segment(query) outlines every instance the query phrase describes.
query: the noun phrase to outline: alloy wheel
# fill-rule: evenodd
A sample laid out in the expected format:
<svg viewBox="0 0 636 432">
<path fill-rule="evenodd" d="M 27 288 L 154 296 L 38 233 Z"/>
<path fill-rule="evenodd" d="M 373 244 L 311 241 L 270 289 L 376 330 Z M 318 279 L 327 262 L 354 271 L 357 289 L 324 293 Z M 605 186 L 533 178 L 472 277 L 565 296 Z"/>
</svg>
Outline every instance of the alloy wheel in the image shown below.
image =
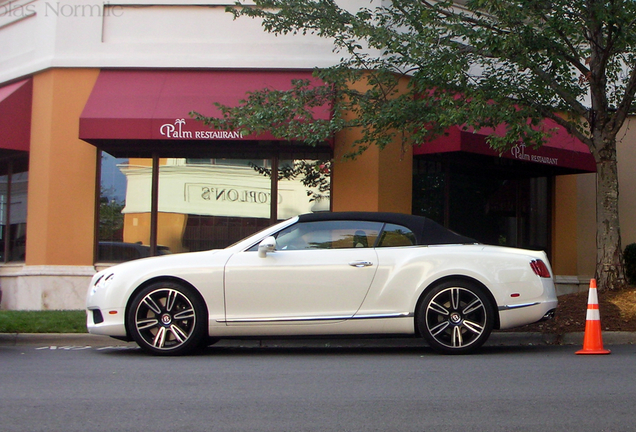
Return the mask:
<svg viewBox="0 0 636 432">
<path fill-rule="evenodd" d="M 153 351 L 175 351 L 189 342 L 194 337 L 197 321 L 197 313 L 192 301 L 183 293 L 176 289 L 164 287 L 152 290 L 143 296 L 137 303 L 134 316 L 134 325 L 137 334 L 145 346 Z"/>
<path fill-rule="evenodd" d="M 463 352 L 481 345 L 489 335 L 492 327 L 492 320 L 489 313 L 489 307 L 478 291 L 474 289 L 458 286 L 449 286 L 441 289 L 425 302 L 424 320 L 425 324 L 425 335 L 434 348 L 445 353 Z"/>
</svg>

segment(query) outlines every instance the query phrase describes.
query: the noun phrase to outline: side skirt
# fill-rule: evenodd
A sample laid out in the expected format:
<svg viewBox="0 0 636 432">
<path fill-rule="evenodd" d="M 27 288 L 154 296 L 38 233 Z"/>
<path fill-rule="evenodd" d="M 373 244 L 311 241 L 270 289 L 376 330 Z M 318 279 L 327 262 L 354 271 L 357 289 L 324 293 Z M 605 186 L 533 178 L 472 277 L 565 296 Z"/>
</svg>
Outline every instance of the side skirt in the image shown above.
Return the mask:
<svg viewBox="0 0 636 432">
<path fill-rule="evenodd" d="M 221 320 L 217 320 L 216 322 L 229 324 L 234 323 L 266 323 L 289 322 L 307 323 L 314 321 L 334 321 L 357 320 L 380 319 L 413 317 L 415 315 L 410 312 L 402 312 L 404 313 L 382 314 L 354 315 L 355 316 L 331 316 L 299 317 L 267 318 L 243 318 Z"/>
</svg>

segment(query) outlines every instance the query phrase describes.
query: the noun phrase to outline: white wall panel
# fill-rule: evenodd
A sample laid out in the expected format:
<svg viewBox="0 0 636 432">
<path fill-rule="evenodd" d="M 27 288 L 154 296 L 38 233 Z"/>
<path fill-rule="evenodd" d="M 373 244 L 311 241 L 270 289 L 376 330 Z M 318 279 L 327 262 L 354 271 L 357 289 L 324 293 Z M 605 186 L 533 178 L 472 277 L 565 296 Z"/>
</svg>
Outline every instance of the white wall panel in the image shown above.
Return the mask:
<svg viewBox="0 0 636 432">
<path fill-rule="evenodd" d="M 258 21 L 247 18 L 236 20 L 221 6 L 126 6 L 104 18 L 103 39 L 105 51 L 109 53 L 117 53 L 121 59 L 134 58 L 148 66 L 240 67 L 310 67 L 331 64 L 337 59 L 331 51 L 331 44 L 327 41 L 313 36 L 275 36 L 264 32 Z"/>
<path fill-rule="evenodd" d="M 329 66 L 337 62 L 341 55 L 332 52 L 332 42 L 313 36 L 275 36 L 264 32 L 258 21 L 245 17 L 236 20 L 224 10 L 232 1 L 190 0 L 185 4 L 171 0 L 120 0 L 116 2 L 93 0 L 0 0 L 0 84 L 51 67 L 115 67 L 224 68 L 308 68 Z M 372 5 L 368 0 L 342 0 L 349 10 Z"/>
<path fill-rule="evenodd" d="M 38 70 L 46 67 L 53 55 L 53 48 L 55 41 L 54 31 L 55 25 L 52 19 L 47 22 L 38 21 L 37 11 L 38 7 L 38 1 L 27 1 L 21 0 L 19 1 L 0 1 L 0 83 L 29 74 L 34 70 Z"/>
</svg>

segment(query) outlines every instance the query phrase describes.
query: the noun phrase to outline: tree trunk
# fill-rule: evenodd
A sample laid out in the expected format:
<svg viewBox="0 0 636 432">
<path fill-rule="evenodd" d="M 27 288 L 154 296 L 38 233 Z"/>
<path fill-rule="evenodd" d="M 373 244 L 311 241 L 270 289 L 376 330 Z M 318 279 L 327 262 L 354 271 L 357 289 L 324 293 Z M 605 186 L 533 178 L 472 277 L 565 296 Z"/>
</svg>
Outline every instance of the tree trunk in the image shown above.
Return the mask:
<svg viewBox="0 0 636 432">
<path fill-rule="evenodd" d="M 597 204 L 597 254 L 596 277 L 599 289 L 619 290 L 626 285 L 623 261 L 620 230 L 618 201 L 619 195 L 618 173 L 615 142 L 609 156 L 605 154 L 597 164 Z M 607 144 L 606 148 L 612 146 Z"/>
</svg>

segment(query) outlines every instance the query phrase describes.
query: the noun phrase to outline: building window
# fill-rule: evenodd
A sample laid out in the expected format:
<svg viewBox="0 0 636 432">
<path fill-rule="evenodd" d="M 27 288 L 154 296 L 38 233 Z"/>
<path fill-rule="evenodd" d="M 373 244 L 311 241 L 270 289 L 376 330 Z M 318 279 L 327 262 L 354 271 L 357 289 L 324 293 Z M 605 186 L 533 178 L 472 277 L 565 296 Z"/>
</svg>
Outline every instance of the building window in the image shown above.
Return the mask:
<svg viewBox="0 0 636 432">
<path fill-rule="evenodd" d="M 152 160 L 147 158 L 143 159 L 116 158 L 106 153 L 101 154 L 101 178 L 99 206 L 98 251 L 97 262 L 119 262 L 151 256 L 150 239 L 150 220 L 148 212 L 139 210 L 149 208 L 150 175 L 152 168 Z M 129 183 L 135 184 L 134 190 L 129 190 Z M 141 186 L 137 184 L 140 180 L 146 185 Z"/>
<path fill-rule="evenodd" d="M 0 164 L 0 169 L 3 174 L 0 177 L 0 254 L 2 262 L 24 261 L 26 254 L 26 233 L 27 211 L 28 173 L 28 155 L 18 160 L 11 159 Z"/>
<path fill-rule="evenodd" d="M 160 158 L 155 162 L 149 158 L 116 158 L 106 153 L 102 154 L 98 262 L 117 262 L 158 254 L 187 252 L 223 248 L 280 220 L 319 209 L 329 209 L 330 170 L 325 155 L 317 159 L 307 159 L 300 153 L 280 155 L 275 159 L 207 158 Z M 156 210 L 153 210 L 153 167 L 156 162 L 157 171 Z M 272 183 L 272 172 L 278 172 L 277 182 Z M 153 237 L 153 217 L 157 232 Z"/>
<path fill-rule="evenodd" d="M 494 164 L 474 157 L 474 162 L 449 158 L 445 161 L 438 157 L 434 159 L 420 158 L 415 159 L 413 190 L 413 212 L 430 218 L 452 230 L 475 239 L 482 243 L 550 251 L 550 223 L 551 181 L 549 177 L 542 176 L 534 177 L 529 173 L 515 169 L 514 162 L 497 160 Z"/>
</svg>

